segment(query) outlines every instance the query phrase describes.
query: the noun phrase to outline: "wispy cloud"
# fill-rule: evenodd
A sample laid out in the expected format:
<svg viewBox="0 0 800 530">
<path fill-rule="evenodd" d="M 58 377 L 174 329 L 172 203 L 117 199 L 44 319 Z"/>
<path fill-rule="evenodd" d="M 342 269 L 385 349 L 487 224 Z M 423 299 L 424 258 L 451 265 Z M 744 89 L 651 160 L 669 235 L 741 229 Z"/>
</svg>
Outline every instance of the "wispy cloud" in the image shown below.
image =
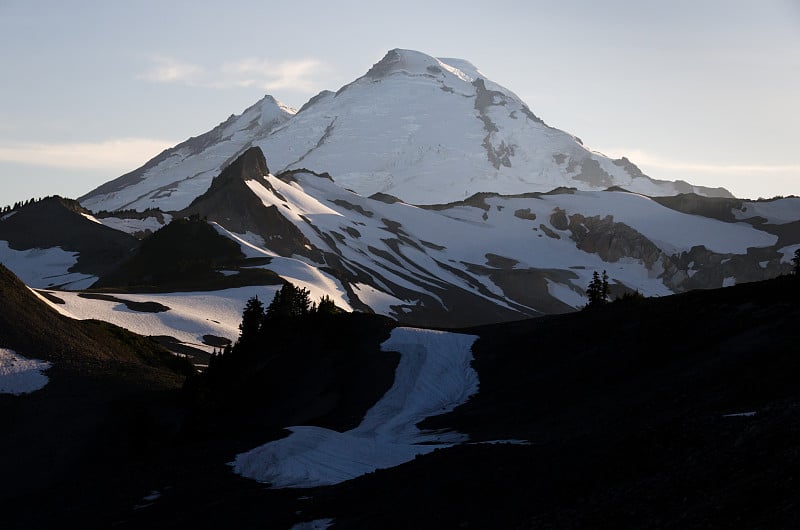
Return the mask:
<svg viewBox="0 0 800 530">
<path fill-rule="evenodd" d="M 285 61 L 272 61 L 268 59 L 253 57 L 225 63 L 211 67 L 206 67 L 165 56 L 156 56 L 150 69 L 140 75 L 136 78 L 157 83 L 178 83 L 190 86 L 213 88 L 255 87 L 264 90 L 288 89 L 308 93 L 318 90 L 317 80 L 327 69 L 320 60 L 308 58 Z"/>
<path fill-rule="evenodd" d="M 160 83 L 184 83 L 191 84 L 202 78 L 205 73 L 204 68 L 198 65 L 180 61 L 173 58 L 162 56 L 157 56 L 153 58 L 153 64 L 151 69 L 139 75 L 138 78 L 148 81 Z"/>
<path fill-rule="evenodd" d="M 236 86 L 255 86 L 266 90 L 291 89 L 306 92 L 311 92 L 315 90 L 314 79 L 323 68 L 322 62 L 314 59 L 305 59 L 293 61 L 282 61 L 277 63 L 267 60 L 255 58 L 251 58 L 223 65 L 221 69 L 223 76 Z M 225 83 L 224 79 L 220 82 Z"/>
<path fill-rule="evenodd" d="M 176 144 L 178 142 L 168 140 L 141 138 L 122 138 L 98 142 L 42 143 L 7 143 L 0 146 L 0 161 L 57 168 L 119 171 L 138 167 L 163 150 Z"/>
<path fill-rule="evenodd" d="M 689 173 L 749 174 L 770 173 L 768 174 L 785 173 L 800 175 L 800 165 L 796 164 L 737 164 L 675 160 L 638 149 L 609 149 L 600 151 L 615 158 L 624 156 L 637 165 L 673 171 L 683 171 Z"/>
</svg>

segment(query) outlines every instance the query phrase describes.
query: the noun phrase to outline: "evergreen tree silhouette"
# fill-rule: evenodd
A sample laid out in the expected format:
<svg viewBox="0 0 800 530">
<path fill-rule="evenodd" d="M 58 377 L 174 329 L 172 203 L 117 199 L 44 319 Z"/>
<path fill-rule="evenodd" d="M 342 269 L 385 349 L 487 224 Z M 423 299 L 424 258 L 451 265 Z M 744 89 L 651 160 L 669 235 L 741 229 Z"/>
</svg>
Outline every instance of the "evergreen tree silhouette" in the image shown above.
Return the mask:
<svg viewBox="0 0 800 530">
<path fill-rule="evenodd" d="M 586 293 L 588 300 L 587 308 L 599 306 L 608 303 L 609 291 L 608 276 L 606 271 L 604 270 L 601 275 L 596 271 L 594 271 L 591 281 L 586 289 Z"/>
<path fill-rule="evenodd" d="M 257 295 L 248 300 L 243 311 L 242 317 L 242 321 L 239 326 L 240 332 L 239 343 L 245 347 L 251 345 L 257 340 L 258 336 L 264 316 L 264 308 L 263 304 L 259 299 Z"/>
<path fill-rule="evenodd" d="M 312 311 L 312 306 L 309 289 L 303 288 L 299 288 L 290 283 L 285 283 L 275 296 L 265 312 L 265 318 L 267 321 L 274 320 L 281 320 L 308 315 Z"/>
<path fill-rule="evenodd" d="M 316 313 L 319 315 L 332 315 L 338 313 L 340 310 L 336 306 L 332 299 L 328 295 L 324 295 L 320 300 L 316 308 Z"/>
</svg>

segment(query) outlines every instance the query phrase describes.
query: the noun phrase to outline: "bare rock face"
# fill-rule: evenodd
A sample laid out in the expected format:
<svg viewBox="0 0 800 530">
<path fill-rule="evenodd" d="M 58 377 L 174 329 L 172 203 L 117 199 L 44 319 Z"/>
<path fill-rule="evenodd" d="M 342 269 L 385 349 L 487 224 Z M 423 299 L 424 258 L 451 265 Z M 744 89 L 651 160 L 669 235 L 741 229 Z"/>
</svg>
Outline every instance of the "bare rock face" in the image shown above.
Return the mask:
<svg viewBox="0 0 800 530">
<path fill-rule="evenodd" d="M 581 214 L 567 215 L 565 211 L 556 208 L 550 218 L 551 225 L 558 230 L 569 231 L 578 248 L 586 252 L 597 254 L 606 262 L 616 262 L 624 258 L 640 259 L 655 277 L 659 277 L 670 289 L 679 292 L 695 289 L 703 289 L 721 287 L 727 284 L 765 280 L 787 272 L 787 265 L 781 262 L 783 256 L 776 247 L 750 248 L 746 254 L 723 254 L 712 251 L 703 246 L 696 246 L 689 251 L 670 255 L 661 250 L 655 243 L 625 223 L 615 222 L 612 215 L 587 217 Z"/>
<path fill-rule="evenodd" d="M 227 182 L 233 180 L 238 180 L 242 181 L 259 179 L 263 181 L 263 177 L 269 173 L 269 169 L 264 155 L 261 149 L 257 147 L 250 147 L 221 172 L 219 176 L 213 180 L 208 192 L 212 192 L 222 186 Z"/>
<path fill-rule="evenodd" d="M 600 216 L 586 217 L 580 214 L 574 214 L 568 217 L 568 224 L 564 229 L 569 230 L 578 248 L 586 252 L 598 254 L 605 262 L 616 262 L 625 257 L 642 260 L 650 270 L 661 258 L 663 253 L 655 244 L 640 233 L 626 224 L 613 221 L 613 216 L 609 215 L 602 218 Z"/>
<path fill-rule="evenodd" d="M 735 210 L 740 210 L 744 201 L 740 199 L 719 197 L 704 197 L 691 192 L 673 196 L 655 197 L 652 199 L 667 207 L 685 213 L 693 215 L 700 215 L 721 220 L 727 222 L 734 222 L 736 219 L 732 212 Z"/>
<path fill-rule="evenodd" d="M 278 193 L 269 182 L 266 177 L 269 171 L 263 152 L 257 147 L 251 147 L 222 171 L 212 182 L 208 190 L 177 216 L 185 217 L 195 215 L 220 224 L 235 233 L 244 234 L 249 232 L 262 236 L 267 247 L 283 255 L 303 255 L 320 262 L 321 257 L 318 252 L 312 251 L 309 241 L 296 226 L 282 215 L 275 206 L 266 207 L 248 188 L 246 182 L 253 179 L 274 193 Z"/>
</svg>

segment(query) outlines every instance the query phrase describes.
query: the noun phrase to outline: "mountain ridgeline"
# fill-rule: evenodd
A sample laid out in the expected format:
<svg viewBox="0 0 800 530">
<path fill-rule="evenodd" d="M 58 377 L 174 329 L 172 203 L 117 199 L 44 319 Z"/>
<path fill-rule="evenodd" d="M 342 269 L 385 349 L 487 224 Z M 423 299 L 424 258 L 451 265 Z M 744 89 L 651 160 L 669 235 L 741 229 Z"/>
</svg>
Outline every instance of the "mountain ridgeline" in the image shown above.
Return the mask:
<svg viewBox="0 0 800 530">
<path fill-rule="evenodd" d="M 97 213 L 58 210 L 32 204 L 0 216 L 0 258 L 34 287 L 160 290 L 201 290 L 292 281 L 313 289 L 315 296 L 330 295 L 344 309 L 378 313 L 410 325 L 467 326 L 573 311 L 585 305 L 585 291 L 595 271 L 607 270 L 611 296 L 634 292 L 655 296 L 767 279 L 789 271 L 791 254 L 800 244 L 800 199 L 791 197 L 765 201 L 737 200 L 724 191 L 651 179 L 626 158 L 612 160 L 588 149 L 574 136 L 547 125 L 511 91 L 489 79 L 467 60 L 433 57 L 407 50 L 392 50 L 361 77 L 335 91 L 322 92 L 296 112 L 268 96 L 216 128 L 169 149 L 140 168 L 81 197 L 81 204 Z M 180 219 L 207 222 L 215 233 Z M 173 221 L 178 223 L 164 233 L 150 236 Z"/>
<path fill-rule="evenodd" d="M 635 292 L 650 296 L 771 278 L 789 271 L 791 252 L 800 242 L 799 199 L 791 198 L 758 202 L 687 195 L 652 199 L 618 189 L 600 192 L 581 192 L 570 188 L 508 196 L 485 193 L 452 203 L 418 208 L 385 194 L 367 198 L 341 188 L 330 176 L 298 170 L 272 176 L 261 151 L 253 146 L 229 166 L 185 209 L 168 215 L 210 222 L 216 228 L 204 231 L 212 239 L 227 239 L 241 248 L 213 257 L 216 246 L 197 240 L 196 245 L 207 255 L 206 270 L 210 285 L 253 285 L 265 279 L 255 273 L 255 266 L 296 282 L 296 259 L 315 268 L 339 286 L 332 292 L 329 280 L 321 294 L 345 295 L 352 309 L 378 312 L 412 325 L 461 326 L 504 321 L 575 310 L 585 304 L 584 293 L 594 271 L 608 270 L 612 296 Z M 181 262 L 180 252 L 191 257 L 192 235 L 184 234 L 179 243 L 150 258 L 168 264 Z M 97 286 L 143 285 L 130 277 L 129 264 L 100 279 Z"/>
<path fill-rule="evenodd" d="M 260 147 L 276 173 L 302 168 L 330 174 L 338 184 L 365 196 L 383 192 L 414 204 L 435 204 L 460 200 L 480 192 L 514 194 L 534 191 L 545 192 L 561 186 L 598 191 L 615 185 L 647 195 L 671 195 L 685 193 L 731 197 L 727 190 L 698 187 L 684 182 L 659 181 L 646 176 L 628 158 L 614 160 L 585 148 L 577 137 L 543 123 L 515 93 L 487 78 L 478 68 L 463 59 L 435 58 L 416 51 L 392 49 L 363 76 L 333 92 L 324 90 L 296 112 L 268 96 L 238 116 L 233 116 L 213 130 L 166 151 L 137 170 L 82 196 L 80 202 L 92 210 L 158 207 L 163 210 L 181 210 L 190 204 L 199 190 L 207 189 L 213 177 L 249 147 Z"/>
</svg>

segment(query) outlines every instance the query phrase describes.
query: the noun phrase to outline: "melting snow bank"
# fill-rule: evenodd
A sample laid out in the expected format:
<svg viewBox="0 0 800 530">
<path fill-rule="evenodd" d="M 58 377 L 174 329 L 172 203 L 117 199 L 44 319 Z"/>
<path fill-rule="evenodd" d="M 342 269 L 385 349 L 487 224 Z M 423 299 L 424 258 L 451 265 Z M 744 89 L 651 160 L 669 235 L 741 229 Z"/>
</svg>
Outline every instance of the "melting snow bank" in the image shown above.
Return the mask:
<svg viewBox="0 0 800 530">
<path fill-rule="evenodd" d="M 382 468 L 393 467 L 411 460 L 416 456 L 466 440 L 466 435 L 452 432 L 420 431 L 415 425 L 426 418 L 448 412 L 464 402 L 478 390 L 478 376 L 471 366 L 472 357 L 471 348 L 477 336 L 408 328 L 396 328 L 381 346 L 384 351 L 397 351 L 401 353 L 393 386 L 367 413 L 358 428 L 342 433 L 314 426 L 290 427 L 290 436 L 264 445 L 237 456 L 231 464 L 237 474 L 282 488 L 301 488 L 336 484 Z"/>
<path fill-rule="evenodd" d="M 48 378 L 42 372 L 51 367 L 50 363 L 32 359 L 27 359 L 17 354 L 11 350 L 0 348 L 0 394 L 8 394 L 19 395 L 33 392 L 42 388 L 48 383 Z"/>
</svg>

